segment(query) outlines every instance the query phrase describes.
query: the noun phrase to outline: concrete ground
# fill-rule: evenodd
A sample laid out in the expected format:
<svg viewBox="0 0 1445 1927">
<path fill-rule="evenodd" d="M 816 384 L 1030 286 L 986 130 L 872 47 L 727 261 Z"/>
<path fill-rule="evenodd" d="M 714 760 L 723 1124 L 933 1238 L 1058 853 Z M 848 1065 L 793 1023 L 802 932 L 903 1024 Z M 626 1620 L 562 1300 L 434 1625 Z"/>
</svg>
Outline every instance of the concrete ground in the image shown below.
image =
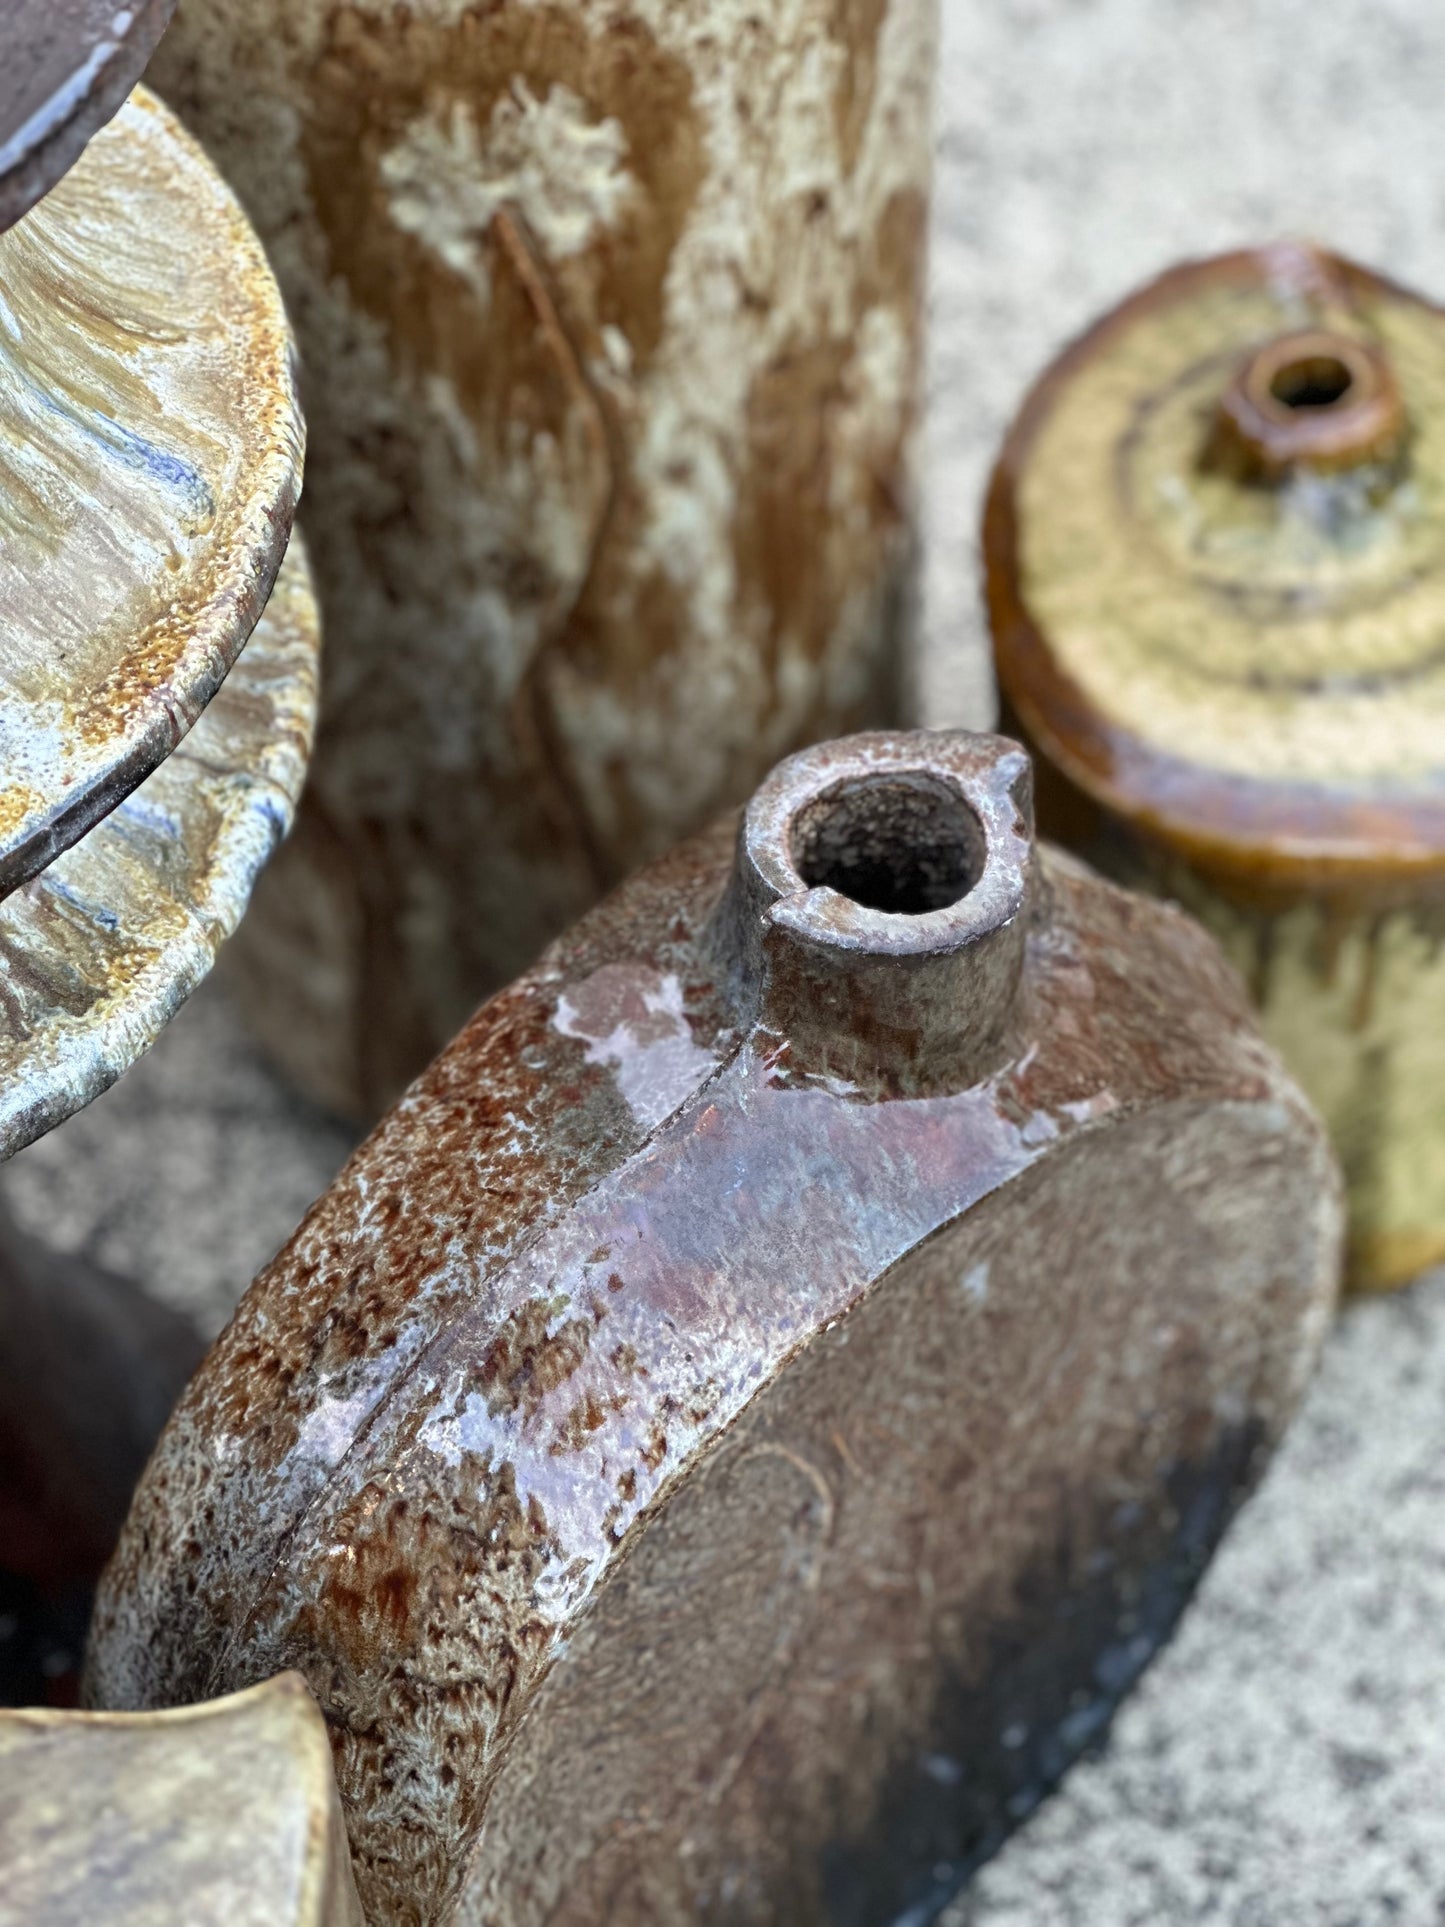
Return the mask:
<svg viewBox="0 0 1445 1927">
<path fill-rule="evenodd" d="M 1436 1927 L 1445 1921 L 1445 1276 L 1345 1314 L 1305 1413 L 1219 1557 L 1178 1635 L 1120 1718 L 1105 1756 L 1080 1768 L 948 1916 L 953 1927 Z M 1028 379 L 1096 311 L 1176 258 L 1290 233 L 1313 236 L 1445 297 L 1445 6 L 1435 0 L 941 0 L 946 13 L 926 515 L 930 549 L 921 702 L 928 721 L 986 722 L 991 707 L 975 587 L 973 535 L 989 457 Z M 200 993 L 153 1052 L 111 1093 L 7 1168 L 0 1189 L 26 1227 L 132 1273 L 212 1328 L 346 1154 L 347 1133 L 290 1097 L 253 1052 L 217 983 Z"/>
</svg>

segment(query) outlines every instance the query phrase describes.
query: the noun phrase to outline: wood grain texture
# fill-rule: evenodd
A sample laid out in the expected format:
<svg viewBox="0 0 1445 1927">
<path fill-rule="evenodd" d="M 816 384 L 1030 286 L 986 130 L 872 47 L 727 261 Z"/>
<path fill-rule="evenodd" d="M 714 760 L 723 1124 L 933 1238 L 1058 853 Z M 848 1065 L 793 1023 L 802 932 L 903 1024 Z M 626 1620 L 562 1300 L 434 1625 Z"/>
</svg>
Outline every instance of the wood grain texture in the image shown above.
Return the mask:
<svg viewBox="0 0 1445 1927">
<path fill-rule="evenodd" d="M 239 923 L 256 878 L 288 829 L 303 784 L 316 715 L 319 630 L 304 550 L 298 537 L 292 544 L 268 607 L 218 694 L 176 751 L 113 811 L 39 875 L 0 901 L 0 1155 L 6 1158 L 100 1094 L 149 1046 L 214 963 L 217 950 Z"/>
<path fill-rule="evenodd" d="M 302 435 L 291 381 L 291 344 L 280 297 L 253 230 L 201 151 L 160 104 L 142 91 L 127 104 L 47 198 L 0 240 L 0 892 L 33 875 L 102 817 L 176 746 L 220 684 L 263 609 L 285 547 L 301 473 Z"/>
<path fill-rule="evenodd" d="M 279 1059 L 335 1108 L 373 1115 L 491 990 L 618 877 L 743 794 L 794 745 L 886 715 L 913 583 L 909 448 L 917 391 L 937 0 L 504 0 L 435 0 L 398 10 L 386 0 L 184 0 L 153 69 L 156 82 L 225 169 L 270 246 L 299 331 L 311 433 L 309 528 L 329 640 L 326 706 L 304 818 L 241 937 L 257 1022 Z"/>
</svg>

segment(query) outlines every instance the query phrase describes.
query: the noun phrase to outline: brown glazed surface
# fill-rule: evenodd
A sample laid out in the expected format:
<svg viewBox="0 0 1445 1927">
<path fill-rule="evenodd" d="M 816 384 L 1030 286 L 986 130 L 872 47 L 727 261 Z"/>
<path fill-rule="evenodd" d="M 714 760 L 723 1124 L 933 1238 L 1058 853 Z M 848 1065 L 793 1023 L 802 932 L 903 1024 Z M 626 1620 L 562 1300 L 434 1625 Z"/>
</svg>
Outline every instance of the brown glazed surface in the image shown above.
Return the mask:
<svg viewBox="0 0 1445 1927">
<path fill-rule="evenodd" d="M 1033 846 L 1027 760 L 999 738 L 859 737 L 793 758 L 759 791 L 739 833 L 724 823 L 640 873 L 483 1008 L 380 1126 L 248 1295 L 181 1403 L 144 1480 L 96 1609 L 88 1685 L 93 1704 L 138 1708 L 201 1698 L 294 1665 L 327 1715 L 364 1904 L 386 1922 L 877 1922 L 938 1900 L 1096 1734 L 1169 1625 L 1239 1494 L 1301 1393 L 1332 1303 L 1340 1224 L 1336 1177 L 1317 1124 L 1253 1031 L 1238 984 L 1197 926 Z"/>
<path fill-rule="evenodd" d="M 743 797 L 775 759 L 803 741 L 888 718 L 913 569 L 907 451 L 916 402 L 936 0 L 764 0 L 323 0 L 183 0 L 152 76 L 232 180 L 271 249 L 301 340 L 311 485 L 307 520 L 330 655 L 314 775 L 301 821 L 240 936 L 238 982 L 259 1032 L 289 1072 L 335 1109 L 374 1116 L 491 991 L 626 872 Z"/>
<path fill-rule="evenodd" d="M 7 0 L 0 21 L 0 231 L 19 219 L 73 164 L 92 135 L 110 118 L 137 82 L 173 10 L 176 0 L 132 0 L 122 7 L 117 0 Z"/>
<path fill-rule="evenodd" d="M 996 468 L 985 513 L 985 584 L 1006 708 L 1065 788 L 1041 780 L 1044 826 L 1069 834 L 1096 808 L 1125 821 L 1245 896 L 1322 891 L 1381 904 L 1440 886 L 1445 867 L 1445 762 L 1437 752 L 1445 715 L 1445 588 L 1436 565 L 1445 527 L 1445 383 L 1438 374 L 1445 318 L 1425 300 L 1321 250 L 1285 246 L 1180 265 L 1109 313 L 1050 366 L 1015 419 Z M 1210 475 L 1211 402 L 1227 392 L 1242 363 L 1280 334 L 1328 327 L 1345 333 L 1368 356 L 1384 346 L 1401 369 L 1408 471 L 1304 480 L 1292 496 Z M 1080 472 L 1045 466 L 1062 407 L 1093 417 Z M 1193 399 L 1197 413 L 1179 429 L 1174 465 L 1156 474 L 1139 455 L 1158 423 Z M 1240 524 L 1254 548 L 1209 550 L 1206 538 L 1252 501 L 1258 526 Z M 1089 498 L 1069 524 L 1071 551 L 1029 555 L 1083 489 Z M 1075 569 L 1085 547 L 1113 582 L 1118 602 L 1104 605 Z M 1177 534 L 1159 500 L 1180 501 Z"/>
<path fill-rule="evenodd" d="M 0 236 L 0 554 L 0 894 L 38 872 L 94 825 L 170 753 L 216 691 L 266 605 L 288 539 L 301 470 L 302 432 L 292 385 L 291 343 L 279 292 L 255 234 L 215 170 L 169 112 L 142 89 L 125 104 L 76 165 L 25 218 Z"/>
</svg>

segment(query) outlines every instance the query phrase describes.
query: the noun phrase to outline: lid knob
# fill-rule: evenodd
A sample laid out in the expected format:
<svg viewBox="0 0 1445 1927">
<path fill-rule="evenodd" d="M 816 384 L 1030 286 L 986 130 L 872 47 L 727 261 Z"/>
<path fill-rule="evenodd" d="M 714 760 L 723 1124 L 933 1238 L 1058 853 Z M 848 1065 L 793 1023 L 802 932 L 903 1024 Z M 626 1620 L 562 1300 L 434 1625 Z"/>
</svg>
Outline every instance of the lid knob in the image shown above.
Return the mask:
<svg viewBox="0 0 1445 1927">
<path fill-rule="evenodd" d="M 1206 462 L 1247 480 L 1275 485 L 1300 469 L 1331 473 L 1394 460 L 1404 448 L 1407 424 L 1399 387 L 1388 358 L 1374 345 L 1331 328 L 1284 333 L 1260 346 L 1244 361 L 1222 398 Z"/>
</svg>

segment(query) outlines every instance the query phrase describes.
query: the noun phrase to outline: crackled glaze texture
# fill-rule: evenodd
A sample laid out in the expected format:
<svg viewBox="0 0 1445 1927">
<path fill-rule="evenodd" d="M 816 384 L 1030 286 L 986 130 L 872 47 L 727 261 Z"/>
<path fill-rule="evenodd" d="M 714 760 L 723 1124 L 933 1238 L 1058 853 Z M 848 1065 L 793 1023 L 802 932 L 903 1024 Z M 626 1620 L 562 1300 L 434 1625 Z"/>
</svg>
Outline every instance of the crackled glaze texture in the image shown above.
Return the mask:
<svg viewBox="0 0 1445 1927">
<path fill-rule="evenodd" d="M 34 875 L 101 818 L 174 748 L 219 686 L 263 609 L 286 545 L 301 468 L 301 430 L 291 383 L 289 336 L 279 293 L 255 235 L 218 175 L 169 113 L 142 90 L 127 103 L 48 196 L 0 239 L 0 891 Z"/>
<path fill-rule="evenodd" d="M 162 1927 L 363 1927 L 322 1722 L 302 1681 L 290 1674 L 213 1704 L 138 1716 L 39 1711 L 0 1712 L 0 1923 L 10 1927 Z"/>
<path fill-rule="evenodd" d="M 780 754 L 838 729 L 887 719 L 912 578 L 908 444 L 916 403 L 936 0 L 420 0 L 183 0 L 151 74 L 231 178 L 271 250 L 301 338 L 312 486 L 307 515 L 330 653 L 315 771 L 300 823 L 239 939 L 253 1018 L 282 1064 L 333 1108 L 373 1116 L 491 991 L 626 871 L 742 798 Z"/>
<path fill-rule="evenodd" d="M 1091 1740 L 1163 1636 L 1238 1496 L 1299 1396 L 1331 1309 L 1340 1224 L 1337 1181 L 1319 1126 L 1254 1032 L 1239 985 L 1198 926 L 1032 845 L 1028 761 L 1000 738 L 861 736 L 792 758 L 756 795 L 740 834 L 726 822 L 640 873 L 480 1012 L 374 1133 L 245 1299 L 170 1422 L 100 1593 L 89 1661 L 93 1703 L 134 1708 L 202 1698 L 295 1665 L 328 1718 L 364 1904 L 387 1922 L 873 1922 L 941 1898 Z"/>
<path fill-rule="evenodd" d="M 1445 1255 L 1445 586 L 1445 315 L 1425 301 L 1327 253 L 1284 246 L 1179 267 L 1105 317 L 1042 376 L 1007 440 L 991 489 L 984 530 L 990 611 L 1005 705 L 1041 758 L 1041 823 L 1122 880 L 1178 898 L 1209 924 L 1253 985 L 1266 1030 L 1327 1118 L 1350 1180 L 1353 1278 L 1365 1287 L 1400 1283 Z"/>
<path fill-rule="evenodd" d="M 289 827 L 303 783 L 316 714 L 319 631 L 304 549 L 294 540 L 265 613 L 217 696 L 178 748 L 128 798 L 42 872 L 0 902 L 0 1157 L 8 1157 L 98 1095 L 147 1048 L 204 976 L 243 915 L 254 881 Z"/>
</svg>

